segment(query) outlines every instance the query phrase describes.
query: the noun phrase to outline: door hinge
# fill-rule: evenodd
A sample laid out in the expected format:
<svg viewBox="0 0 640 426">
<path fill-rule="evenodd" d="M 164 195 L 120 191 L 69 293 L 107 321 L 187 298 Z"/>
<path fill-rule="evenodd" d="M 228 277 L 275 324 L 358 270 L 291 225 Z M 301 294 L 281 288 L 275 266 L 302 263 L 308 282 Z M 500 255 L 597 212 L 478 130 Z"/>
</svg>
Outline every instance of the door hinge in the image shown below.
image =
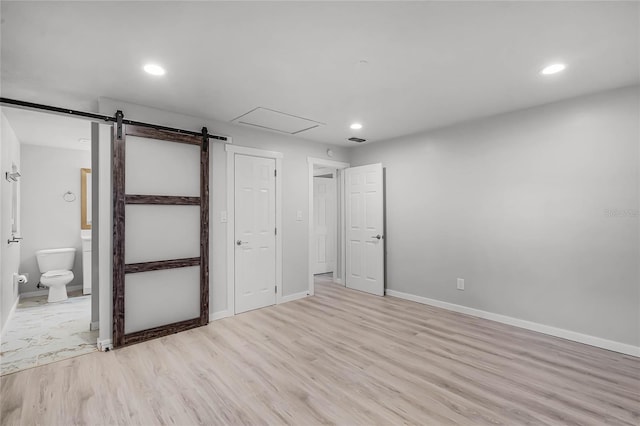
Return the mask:
<svg viewBox="0 0 640 426">
<path fill-rule="evenodd" d="M 275 292 L 277 295 L 277 284 L 275 287 Z"/>
<path fill-rule="evenodd" d="M 274 231 L 275 235 L 277 235 L 277 229 L 276 227 Z"/>
<path fill-rule="evenodd" d="M 278 170 L 274 169 L 274 177 L 277 177 L 277 171 Z"/>
</svg>

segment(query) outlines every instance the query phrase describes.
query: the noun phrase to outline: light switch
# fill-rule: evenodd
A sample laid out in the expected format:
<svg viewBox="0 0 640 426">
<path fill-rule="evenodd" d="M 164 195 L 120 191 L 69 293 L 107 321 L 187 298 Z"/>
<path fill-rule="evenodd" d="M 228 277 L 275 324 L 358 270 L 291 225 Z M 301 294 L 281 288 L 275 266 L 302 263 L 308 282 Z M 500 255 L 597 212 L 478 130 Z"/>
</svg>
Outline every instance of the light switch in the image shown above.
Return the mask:
<svg viewBox="0 0 640 426">
<path fill-rule="evenodd" d="M 298 210 L 296 215 L 296 219 L 297 221 L 301 221 L 303 220 L 302 211 Z"/>
<path fill-rule="evenodd" d="M 221 211 L 220 214 L 220 222 L 223 223 L 227 223 L 227 211 Z"/>
</svg>

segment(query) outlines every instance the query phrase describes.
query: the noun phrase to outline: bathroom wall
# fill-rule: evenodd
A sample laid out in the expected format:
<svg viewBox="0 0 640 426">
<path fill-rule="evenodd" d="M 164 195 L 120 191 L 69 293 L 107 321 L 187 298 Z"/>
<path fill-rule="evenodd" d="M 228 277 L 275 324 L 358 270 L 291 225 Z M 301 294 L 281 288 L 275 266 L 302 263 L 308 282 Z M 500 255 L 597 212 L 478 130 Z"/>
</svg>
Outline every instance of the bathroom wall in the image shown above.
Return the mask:
<svg viewBox="0 0 640 426">
<path fill-rule="evenodd" d="M 67 287 L 82 286 L 82 247 L 80 235 L 80 207 L 81 203 L 80 182 L 80 168 L 91 168 L 91 150 L 62 149 L 22 143 L 21 148 L 22 170 L 22 208 L 21 212 L 23 241 L 20 259 L 20 273 L 29 273 L 29 283 L 20 287 L 20 293 L 36 291 L 40 275 L 35 256 L 37 250 L 50 248 L 73 247 L 77 249 L 73 271 L 75 278 Z M 74 202 L 66 202 L 62 195 L 69 190 L 77 197 Z"/>
<path fill-rule="evenodd" d="M 12 191 L 15 184 L 7 181 L 4 176 L 7 171 L 11 170 L 14 163 L 20 171 L 20 143 L 7 119 L 0 108 L 0 238 L 0 328 L 4 328 L 7 320 L 18 299 L 18 288 L 13 282 L 13 274 L 19 270 L 21 243 L 8 244 L 7 240 L 11 238 L 11 209 Z"/>
</svg>

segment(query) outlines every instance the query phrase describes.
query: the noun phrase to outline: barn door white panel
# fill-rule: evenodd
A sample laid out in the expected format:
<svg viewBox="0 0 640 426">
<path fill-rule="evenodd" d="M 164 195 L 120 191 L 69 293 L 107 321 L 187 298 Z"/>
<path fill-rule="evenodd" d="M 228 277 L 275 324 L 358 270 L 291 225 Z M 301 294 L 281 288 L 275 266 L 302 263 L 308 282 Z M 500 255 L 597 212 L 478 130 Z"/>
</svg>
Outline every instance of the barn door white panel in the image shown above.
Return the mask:
<svg viewBox="0 0 640 426">
<path fill-rule="evenodd" d="M 313 273 L 318 274 L 333 272 L 335 265 L 335 231 L 336 223 L 335 180 L 332 178 L 314 177 L 314 188 L 313 199 L 314 212 L 313 216 L 314 220 L 314 242 L 313 246 L 314 250 L 313 256 L 314 260 Z"/>
<path fill-rule="evenodd" d="M 167 205 L 127 204 L 125 208 L 125 263 L 129 264 L 200 257 L 200 205 Z M 189 267 L 136 273 L 125 275 L 125 334 L 131 333 L 198 317 L 200 309 L 200 266 Z M 200 193 L 200 146 L 176 143 L 147 138 L 128 136 L 126 142 L 126 172 L 125 189 L 127 194 L 177 195 L 198 197 Z"/>
<path fill-rule="evenodd" d="M 196 145 L 169 142 L 155 139 L 132 136 L 127 136 L 126 142 L 125 189 L 127 194 L 135 194 L 174 195 L 200 197 L 200 192 L 200 147 Z"/>
<path fill-rule="evenodd" d="M 182 268 L 153 271 L 125 275 L 125 333 L 132 333 L 168 324 L 191 319 L 200 316 L 200 289 L 198 285 L 201 270 L 198 266 Z"/>
<path fill-rule="evenodd" d="M 239 313 L 275 304 L 276 300 L 276 273 L 275 230 L 276 226 L 275 215 L 275 159 L 235 154 L 235 221 L 235 312 Z"/>
<path fill-rule="evenodd" d="M 381 163 L 345 169 L 346 221 L 346 287 L 378 295 L 384 295 L 384 250 L 383 207 L 383 176 Z"/>
<path fill-rule="evenodd" d="M 200 210 L 198 206 L 184 205 L 127 205 L 125 208 L 127 225 L 125 229 L 125 264 L 174 259 L 178 259 L 200 257 Z"/>
</svg>

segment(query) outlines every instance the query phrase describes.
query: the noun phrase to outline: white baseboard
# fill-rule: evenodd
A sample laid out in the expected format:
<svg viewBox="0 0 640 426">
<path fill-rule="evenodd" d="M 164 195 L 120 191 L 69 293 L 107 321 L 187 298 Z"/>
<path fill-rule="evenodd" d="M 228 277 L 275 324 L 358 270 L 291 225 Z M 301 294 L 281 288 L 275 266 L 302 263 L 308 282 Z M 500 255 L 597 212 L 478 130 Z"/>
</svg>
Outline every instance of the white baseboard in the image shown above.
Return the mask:
<svg viewBox="0 0 640 426">
<path fill-rule="evenodd" d="M 20 300 L 20 295 L 18 295 L 18 296 L 14 302 L 4 323 L 3 324 L 2 328 L 0 331 L 0 335 L 4 337 L 4 332 L 7 325 L 13 316 Z"/>
<path fill-rule="evenodd" d="M 209 322 L 213 321 L 228 317 L 234 315 L 228 310 L 223 310 L 225 311 L 220 311 L 212 313 L 210 315 Z"/>
<path fill-rule="evenodd" d="M 90 323 L 90 331 L 100 330 L 99 329 L 99 321 L 95 321 Z"/>
<path fill-rule="evenodd" d="M 209 322 L 214 321 L 225 318 L 229 317 L 234 316 L 233 312 L 229 310 L 222 311 L 218 311 L 210 314 Z M 287 296 L 283 296 L 277 304 L 284 303 L 300 299 L 308 296 L 308 291 L 297 293 Z"/>
<path fill-rule="evenodd" d="M 640 347 L 613 341 L 593 336 L 558 328 L 520 319 L 450 303 L 415 295 L 389 289 L 385 290 L 387 295 L 428 305 L 481 318 L 530 330 L 557 337 L 617 352 L 633 356 L 640 357 Z"/>
<path fill-rule="evenodd" d="M 279 303 L 285 303 L 304 298 L 308 296 L 308 291 L 304 291 L 302 292 L 301 292 L 285 296 L 282 297 Z"/>
<path fill-rule="evenodd" d="M 113 349 L 112 339 L 97 339 L 97 347 L 99 351 L 103 351 L 104 352 L 109 351 Z"/>
<path fill-rule="evenodd" d="M 340 278 L 335 278 L 333 281 L 338 284 L 343 285 L 343 280 Z"/>
<path fill-rule="evenodd" d="M 23 298 L 39 296 L 48 294 L 48 287 L 47 289 L 39 290 L 30 292 L 20 293 L 19 297 Z M 67 292 L 78 290 L 82 289 L 84 287 L 81 285 L 75 285 L 73 286 L 67 286 Z"/>
</svg>

